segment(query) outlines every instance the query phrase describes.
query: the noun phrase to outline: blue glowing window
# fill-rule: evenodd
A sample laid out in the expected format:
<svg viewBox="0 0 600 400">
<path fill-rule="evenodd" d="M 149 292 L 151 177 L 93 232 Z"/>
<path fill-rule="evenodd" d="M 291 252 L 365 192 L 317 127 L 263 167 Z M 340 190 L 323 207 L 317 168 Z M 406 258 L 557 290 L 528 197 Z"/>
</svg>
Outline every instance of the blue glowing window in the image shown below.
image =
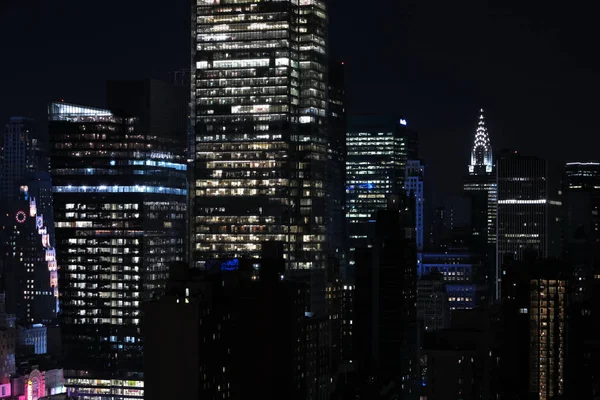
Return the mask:
<svg viewBox="0 0 600 400">
<path fill-rule="evenodd" d="M 221 265 L 221 271 L 231 271 L 238 270 L 239 268 L 239 260 L 237 259 L 234 259 L 223 262 Z"/>
</svg>

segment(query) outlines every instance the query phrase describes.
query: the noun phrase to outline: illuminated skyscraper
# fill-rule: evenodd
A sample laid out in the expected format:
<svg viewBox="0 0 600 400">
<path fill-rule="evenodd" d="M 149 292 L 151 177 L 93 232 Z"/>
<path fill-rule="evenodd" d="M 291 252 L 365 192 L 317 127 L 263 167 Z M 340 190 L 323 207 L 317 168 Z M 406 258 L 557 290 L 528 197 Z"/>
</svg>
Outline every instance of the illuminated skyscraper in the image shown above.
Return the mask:
<svg viewBox="0 0 600 400">
<path fill-rule="evenodd" d="M 375 215 L 377 211 L 386 209 L 388 196 L 392 195 L 405 194 L 405 187 L 407 160 L 418 158 L 418 147 L 417 134 L 407 128 L 406 120 L 381 117 L 354 117 L 350 121 L 347 137 L 346 183 L 346 213 L 348 225 L 350 264 L 353 265 L 353 253 L 356 248 L 367 247 L 375 235 Z"/>
<path fill-rule="evenodd" d="M 497 171 L 498 193 L 497 240 L 497 270 L 501 271 L 501 266 L 506 257 L 515 260 L 522 260 L 526 251 L 532 252 L 541 258 L 557 257 L 561 256 L 561 192 L 560 181 L 562 177 L 562 167 L 558 164 L 534 157 L 523 156 L 514 151 L 506 151 L 498 158 Z M 498 274 L 497 284 L 498 292 L 500 278 Z"/>
<path fill-rule="evenodd" d="M 259 257 L 263 241 L 284 241 L 288 270 L 325 270 L 330 251 L 328 246 L 327 195 L 329 191 L 327 173 L 330 132 L 328 128 L 328 105 L 327 10 L 324 0 L 257 1 L 253 0 L 195 0 L 193 8 L 192 93 L 193 115 L 196 136 L 194 179 L 191 186 L 194 242 L 193 261 L 200 268 L 209 259 L 236 257 Z"/>
<path fill-rule="evenodd" d="M 477 129 L 475 135 L 473 148 L 471 154 L 471 163 L 469 166 L 469 173 L 474 174 L 479 174 L 483 172 L 490 174 L 493 170 L 492 149 L 490 139 L 485 122 L 483 112 L 485 111 L 481 108 Z"/>
<path fill-rule="evenodd" d="M 121 91 L 118 84 L 109 86 L 109 103 L 119 106 L 120 112 L 59 102 L 49 105 L 49 127 L 51 138 L 57 257 L 60 266 L 61 320 L 66 384 L 70 395 L 75 398 L 111 399 L 115 396 L 130 399 L 143 398 L 143 382 L 141 376 L 142 338 L 140 328 L 142 302 L 164 290 L 169 263 L 185 260 L 186 173 L 185 154 L 185 118 L 173 127 L 161 106 L 151 100 L 161 99 L 163 107 L 178 113 L 177 97 L 167 97 L 168 90 L 152 82 L 143 84 L 122 84 L 128 89 Z M 129 101 L 114 93 L 128 94 L 137 99 Z M 138 115 L 133 115 L 135 104 L 139 104 Z"/>
<path fill-rule="evenodd" d="M 493 162 L 491 142 L 484 118 L 483 109 L 481 109 L 475 134 L 473 146 L 471 153 L 471 162 L 468 168 L 468 173 L 463 182 L 463 192 L 471 201 L 472 252 L 479 254 L 483 259 L 486 266 L 487 273 L 483 275 L 480 284 L 490 285 L 490 295 L 496 296 L 493 283 L 496 279 L 496 236 L 497 202 L 497 185 Z"/>
<path fill-rule="evenodd" d="M 496 212 L 497 188 L 492 157 L 492 149 L 489 134 L 486 127 L 483 113 L 483 109 L 481 109 L 477 128 L 474 139 L 474 143 L 471 155 L 471 162 L 468 168 L 469 175 L 464 178 L 464 194 L 472 199 L 472 211 L 471 216 L 472 220 L 473 234 L 475 238 L 475 242 L 479 242 L 484 247 L 486 243 L 491 245 L 495 244 L 496 228 Z"/>
</svg>

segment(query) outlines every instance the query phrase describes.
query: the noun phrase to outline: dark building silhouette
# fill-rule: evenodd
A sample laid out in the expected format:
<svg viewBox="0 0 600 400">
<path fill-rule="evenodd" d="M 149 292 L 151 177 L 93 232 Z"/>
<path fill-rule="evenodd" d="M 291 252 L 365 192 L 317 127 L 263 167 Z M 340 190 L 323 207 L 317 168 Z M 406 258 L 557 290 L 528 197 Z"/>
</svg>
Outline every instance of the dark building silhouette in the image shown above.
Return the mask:
<svg viewBox="0 0 600 400">
<path fill-rule="evenodd" d="M 15 316 L 7 313 L 5 306 L 5 297 L 4 293 L 0 292 L 0 385 L 2 386 L 0 389 L 6 391 L 5 385 L 10 385 L 10 378 L 16 371 L 16 356 L 17 334 L 15 324 Z"/>
<path fill-rule="evenodd" d="M 430 228 L 429 239 L 429 248 L 433 250 L 437 250 L 441 248 L 448 242 L 453 224 L 453 210 L 445 206 L 437 207 L 433 210 L 433 214 Z"/>
<path fill-rule="evenodd" d="M 446 251 L 448 247 L 468 247 L 472 250 L 473 237 L 471 225 L 471 201 L 463 196 L 450 196 L 444 200 L 444 205 L 440 207 L 436 207 L 433 213 L 429 227 L 429 241 L 427 246 L 430 251 Z"/>
<path fill-rule="evenodd" d="M 436 270 L 421 276 L 417 284 L 417 318 L 426 332 L 439 330 L 449 328 L 451 317 L 450 313 L 451 311 L 445 279 L 443 274 Z"/>
<path fill-rule="evenodd" d="M 565 167 L 565 174 L 563 182 L 564 216 L 563 255 L 572 268 L 569 285 L 569 304 L 567 314 L 567 332 L 565 378 L 565 398 L 600 398 L 600 314 L 600 162 L 568 162 Z"/>
<path fill-rule="evenodd" d="M 262 246 L 264 256 L 260 259 L 245 259 L 215 260 L 207 263 L 205 269 L 188 269 L 183 265 L 173 265 L 165 296 L 146 304 L 144 325 L 146 336 L 145 359 L 146 399 L 183 398 L 190 399 L 213 398 L 285 398 L 294 399 L 315 398 L 311 381 L 318 377 L 319 359 L 315 352 L 321 351 L 320 343 L 328 333 L 320 331 L 318 322 L 306 322 L 304 292 L 309 288 L 306 284 L 280 278 L 284 271 L 283 244 L 274 242 Z"/>
<path fill-rule="evenodd" d="M 591 294 L 591 290 L 595 285 L 595 275 L 600 273 L 600 163 L 592 162 L 568 162 L 565 167 L 565 175 L 563 181 L 564 222 L 563 227 L 563 256 L 572 265 L 573 271 L 571 282 L 571 296 L 570 301 L 574 303 L 589 300 Z"/>
<path fill-rule="evenodd" d="M 34 119 L 22 117 L 12 117 L 6 125 L 0 140 L 0 175 L 2 178 L 0 182 L 0 199 L 15 199 L 19 197 L 19 188 L 29 173 L 49 172 L 49 148 L 48 137 L 45 133 L 35 129 Z"/>
<path fill-rule="evenodd" d="M 163 291 L 170 263 L 185 260 L 185 224 L 187 200 L 185 149 L 185 113 L 178 90 L 153 81 L 112 83 L 108 85 L 108 103 L 116 109 L 102 109 L 60 102 L 50 103 L 49 113 L 56 235 L 57 261 L 60 266 L 59 277 L 62 341 L 64 353 L 65 381 L 72 398 L 113 396 L 126 392 L 131 396 L 143 396 L 142 357 L 143 336 L 141 331 L 142 302 Z"/>
<path fill-rule="evenodd" d="M 454 312 L 451 326 L 446 329 L 425 334 L 422 350 L 420 356 L 420 371 L 421 375 L 420 386 L 421 398 L 441 400 L 449 400 L 460 399 L 469 400 L 493 398 L 491 381 L 494 362 L 492 351 L 494 342 L 492 324 L 489 313 L 484 310 L 463 310 Z"/>
<path fill-rule="evenodd" d="M 600 278 L 597 274 L 592 280 L 593 284 L 588 283 L 589 295 L 586 299 L 578 301 L 570 305 L 567 312 L 567 335 L 565 369 L 565 397 L 576 399 L 580 398 L 593 399 L 600 398 Z"/>
<path fill-rule="evenodd" d="M 346 194 L 346 125 L 345 92 L 345 78 L 343 62 L 329 61 L 329 75 L 328 98 L 329 103 L 328 116 L 329 133 L 328 150 L 327 184 L 330 189 L 326 194 L 327 198 L 327 230 L 328 234 L 327 243 L 329 247 L 328 252 L 334 265 L 342 279 L 348 279 L 347 266 L 347 257 L 348 245 L 347 241 L 346 206 L 345 198 Z"/>
<path fill-rule="evenodd" d="M 421 258 L 424 247 L 424 233 L 425 197 L 424 182 L 425 166 L 422 160 L 407 160 L 405 167 L 405 176 L 404 187 L 406 195 L 410 197 L 414 197 L 415 209 L 415 230 L 417 250 L 419 259 Z"/>
<path fill-rule="evenodd" d="M 600 163 L 596 162 L 568 162 L 565 166 L 565 173 L 563 183 L 563 196 L 565 207 L 565 237 L 568 242 L 582 235 L 589 237 L 591 242 L 596 242 L 600 241 Z"/>
<path fill-rule="evenodd" d="M 354 322 L 355 316 L 354 304 L 355 288 L 353 284 L 344 284 L 341 289 L 341 313 L 340 317 L 341 321 L 340 333 L 340 351 L 341 367 L 345 369 L 353 367 L 351 366 L 353 359 Z"/>
<path fill-rule="evenodd" d="M 504 151 L 499 154 L 496 166 L 498 198 L 497 231 L 496 298 L 499 298 L 501 280 L 500 271 L 505 259 L 522 260 L 525 253 L 530 252 L 541 258 L 555 258 L 561 256 L 561 230 L 562 226 L 561 193 L 562 166 L 554 162 L 530 156 L 524 156 L 515 151 Z"/>
<path fill-rule="evenodd" d="M 409 200 L 396 197 L 391 199 L 389 209 L 377 212 L 376 237 L 372 248 L 357 249 L 356 278 L 354 305 L 355 314 L 354 327 L 354 357 L 358 374 L 354 381 L 358 391 L 365 398 L 377 398 L 394 394 L 403 397 L 415 393 L 417 346 L 416 301 L 417 259 L 414 233 L 415 229 L 413 210 Z"/>
</svg>

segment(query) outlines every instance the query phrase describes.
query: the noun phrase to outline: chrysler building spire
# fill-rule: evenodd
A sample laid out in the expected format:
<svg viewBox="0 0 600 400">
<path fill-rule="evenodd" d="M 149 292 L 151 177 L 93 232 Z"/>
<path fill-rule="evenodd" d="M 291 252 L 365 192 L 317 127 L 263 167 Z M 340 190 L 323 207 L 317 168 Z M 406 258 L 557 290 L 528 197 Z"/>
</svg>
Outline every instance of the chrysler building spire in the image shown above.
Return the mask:
<svg viewBox="0 0 600 400">
<path fill-rule="evenodd" d="M 493 164 L 492 159 L 492 150 L 489 135 L 485 123 L 484 114 L 484 110 L 481 108 L 478 122 L 478 126 L 475 134 L 474 143 L 471 155 L 471 163 L 469 166 L 469 172 L 472 174 L 491 173 Z"/>
</svg>

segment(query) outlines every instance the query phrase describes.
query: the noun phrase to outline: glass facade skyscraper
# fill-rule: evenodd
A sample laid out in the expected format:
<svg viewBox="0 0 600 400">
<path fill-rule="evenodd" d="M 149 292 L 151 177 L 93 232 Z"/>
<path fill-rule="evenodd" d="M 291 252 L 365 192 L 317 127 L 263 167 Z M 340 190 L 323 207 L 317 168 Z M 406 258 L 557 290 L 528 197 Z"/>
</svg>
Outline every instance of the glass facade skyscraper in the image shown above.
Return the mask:
<svg viewBox="0 0 600 400">
<path fill-rule="evenodd" d="M 49 105 L 49 126 L 51 140 L 57 259 L 60 266 L 59 281 L 61 308 L 61 321 L 66 385 L 72 398 L 134 399 L 143 398 L 142 366 L 141 361 L 143 340 L 140 330 L 142 302 L 163 290 L 170 262 L 185 261 L 186 174 L 185 149 L 185 130 L 175 132 L 145 124 L 143 116 L 139 118 L 126 113 L 120 114 L 110 110 L 57 102 Z"/>
<path fill-rule="evenodd" d="M 255 0 L 196 0 L 193 7 L 192 94 L 192 116 L 195 128 L 194 178 L 191 185 L 194 246 L 192 257 L 195 265 L 202 267 L 206 261 L 214 258 L 259 257 L 262 241 L 284 241 L 287 269 L 325 270 L 330 250 L 327 243 L 328 148 L 330 141 L 328 118 L 327 10 L 324 0 L 259 1 Z"/>
<path fill-rule="evenodd" d="M 401 120 L 382 117 L 365 116 L 350 118 L 347 136 L 346 184 L 346 215 L 348 224 L 350 265 L 354 263 L 352 256 L 356 248 L 369 246 L 369 240 L 374 238 L 375 220 L 374 216 L 378 210 L 387 209 L 387 199 L 390 195 L 405 194 L 404 184 L 406 177 L 406 167 L 408 159 L 418 159 L 418 145 L 417 134 L 407 128 L 405 120 Z"/>
<path fill-rule="evenodd" d="M 532 252 L 540 258 L 557 257 L 561 256 L 561 189 L 562 167 L 556 163 L 534 157 L 521 155 L 514 151 L 507 151 L 502 153 L 498 159 L 497 168 L 498 197 L 497 232 L 497 272 L 507 257 L 513 260 L 522 260 L 524 255 L 527 251 Z M 497 288 L 501 278 L 498 273 Z"/>
</svg>

